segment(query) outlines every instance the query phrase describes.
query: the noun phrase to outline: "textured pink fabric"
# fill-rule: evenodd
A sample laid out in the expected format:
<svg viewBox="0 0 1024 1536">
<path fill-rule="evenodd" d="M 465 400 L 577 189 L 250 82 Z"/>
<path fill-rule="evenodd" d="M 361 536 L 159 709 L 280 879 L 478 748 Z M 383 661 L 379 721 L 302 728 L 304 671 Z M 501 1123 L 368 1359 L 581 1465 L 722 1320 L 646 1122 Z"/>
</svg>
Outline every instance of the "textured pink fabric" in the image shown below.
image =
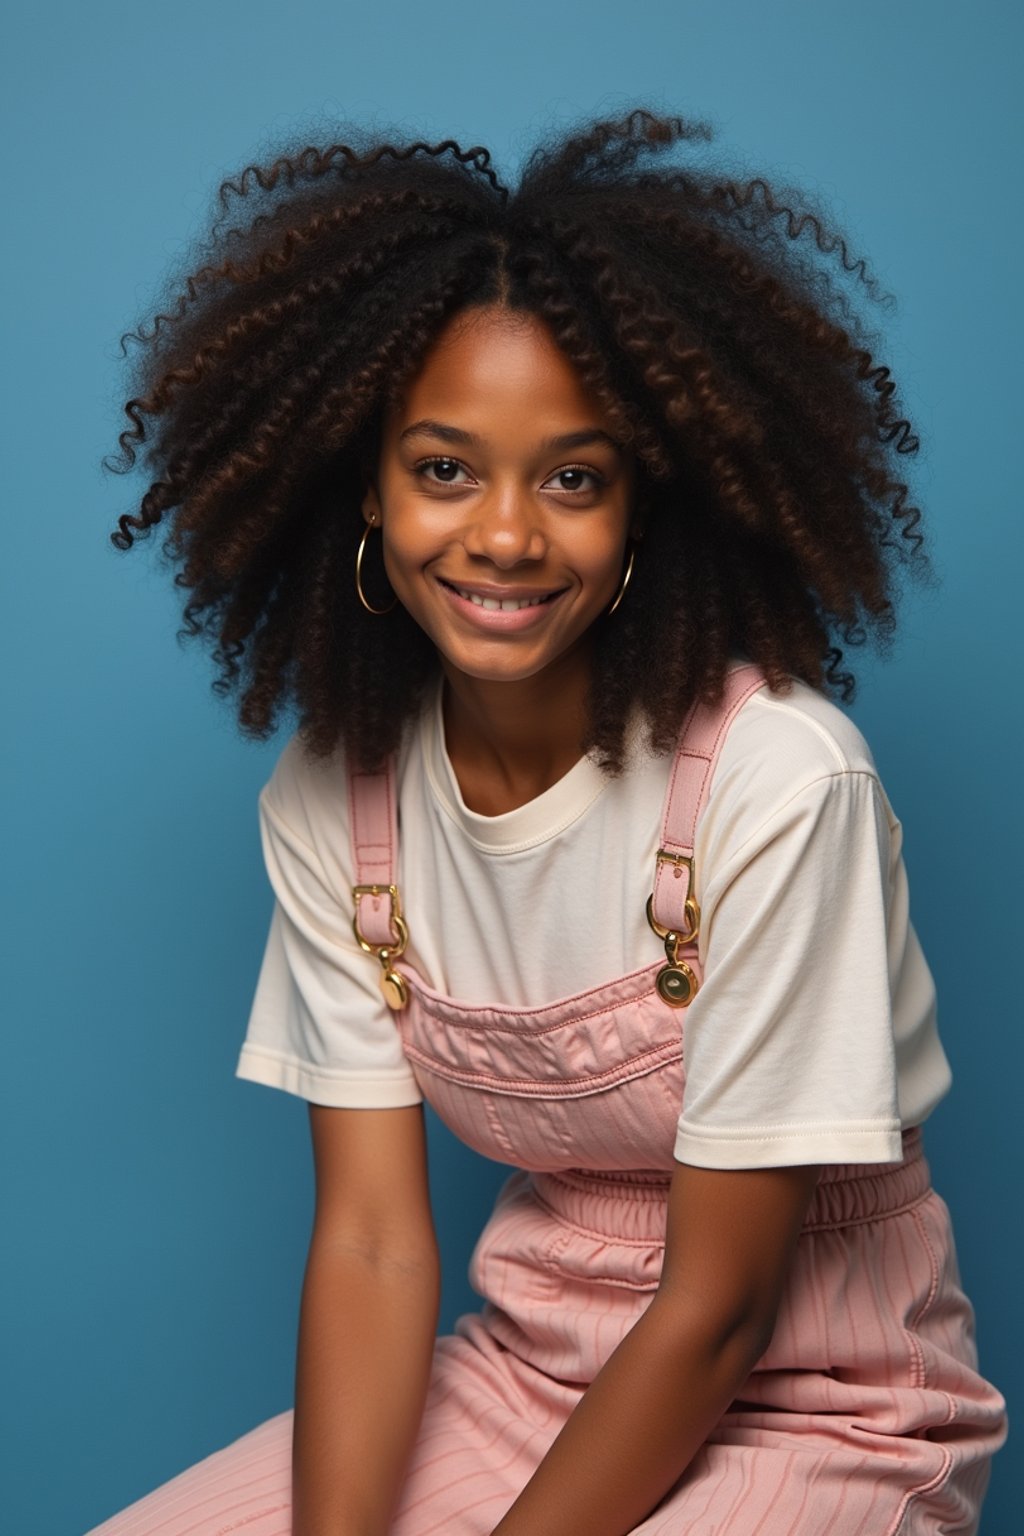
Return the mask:
<svg viewBox="0 0 1024 1536">
<path fill-rule="evenodd" d="M 539 1008 L 472 1007 L 433 991 L 402 961 L 412 1000 L 395 1019 L 424 1096 L 461 1139 L 491 1158 L 515 1164 L 474 1250 L 470 1273 L 483 1308 L 458 1320 L 454 1334 L 437 1339 L 427 1404 L 391 1536 L 486 1536 L 516 1497 L 596 1373 L 649 1303 L 660 1278 L 676 1124 L 684 1093 L 684 1011 L 666 1006 L 654 990 L 660 960 L 611 983 Z M 1005 1400 L 978 1372 L 972 1307 L 961 1289 L 947 1207 L 931 1187 L 919 1129 L 909 1129 L 899 1164 L 826 1167 L 802 1232 L 771 1345 L 680 1480 L 636 1532 L 649 1536 L 968 1536 L 976 1531 L 992 1454 L 1005 1440 Z M 89 1536 L 289 1536 L 291 1413 L 286 1411 L 199 1463 L 99 1527 Z M 676 781 L 699 794 L 710 777 L 707 756 L 685 756 Z M 360 823 L 375 852 L 389 841 L 372 819 Z M 376 805 L 390 815 L 393 802 L 377 790 Z"/>
</svg>

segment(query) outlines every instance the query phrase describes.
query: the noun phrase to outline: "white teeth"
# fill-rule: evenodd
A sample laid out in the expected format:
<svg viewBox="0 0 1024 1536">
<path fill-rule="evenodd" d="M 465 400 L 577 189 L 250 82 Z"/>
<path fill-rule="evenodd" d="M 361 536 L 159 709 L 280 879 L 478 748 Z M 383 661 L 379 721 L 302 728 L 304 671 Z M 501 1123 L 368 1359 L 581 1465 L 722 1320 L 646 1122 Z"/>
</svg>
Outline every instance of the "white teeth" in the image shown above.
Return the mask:
<svg viewBox="0 0 1024 1536">
<path fill-rule="evenodd" d="M 473 593 L 456 588 L 460 596 L 489 611 L 516 611 L 525 607 L 537 606 L 547 598 L 516 600 L 514 599 L 498 600 L 490 598 L 485 598 Z"/>
</svg>

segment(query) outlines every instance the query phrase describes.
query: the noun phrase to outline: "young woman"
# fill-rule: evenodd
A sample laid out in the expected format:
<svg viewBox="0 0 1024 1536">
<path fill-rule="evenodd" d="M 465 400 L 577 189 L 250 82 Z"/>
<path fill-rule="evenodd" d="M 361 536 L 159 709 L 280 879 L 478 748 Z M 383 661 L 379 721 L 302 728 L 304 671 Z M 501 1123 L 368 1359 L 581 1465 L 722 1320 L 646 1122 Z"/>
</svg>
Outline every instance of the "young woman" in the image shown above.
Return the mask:
<svg viewBox="0 0 1024 1536">
<path fill-rule="evenodd" d="M 930 1185 L 920 1126 L 950 1086 L 929 971 L 910 922 L 900 831 L 864 739 L 840 706 L 854 690 L 840 647 L 893 632 L 896 572 L 928 569 L 898 458 L 918 447 L 860 320 L 821 256 L 874 287 L 819 215 L 779 202 L 767 184 L 688 167 L 671 148 L 708 130 L 641 110 L 536 151 L 510 194 L 481 148 L 420 144 L 304 149 L 225 186 L 258 206 L 153 329 L 120 468 L 143 446 L 154 476 L 137 515 L 120 518 L 119 548 L 169 515 L 188 631 L 215 639 L 222 691 L 241 683 L 240 724 L 264 738 L 289 700 L 301 716 L 259 801 L 274 915 L 238 1073 L 309 1101 L 317 1205 L 302 1299 L 294 1406 L 100 1526 L 103 1536 L 332 1536 L 401 1535 L 889 1536 L 976 1530 L 991 1457 L 1006 1435 L 1003 1397 L 978 1371 L 972 1309 L 960 1286 L 947 1208 Z M 424 1154 L 423 1099 L 474 1148 L 513 1166 L 471 1260 L 483 1307 L 436 1341 L 439 1273 Z"/>
</svg>

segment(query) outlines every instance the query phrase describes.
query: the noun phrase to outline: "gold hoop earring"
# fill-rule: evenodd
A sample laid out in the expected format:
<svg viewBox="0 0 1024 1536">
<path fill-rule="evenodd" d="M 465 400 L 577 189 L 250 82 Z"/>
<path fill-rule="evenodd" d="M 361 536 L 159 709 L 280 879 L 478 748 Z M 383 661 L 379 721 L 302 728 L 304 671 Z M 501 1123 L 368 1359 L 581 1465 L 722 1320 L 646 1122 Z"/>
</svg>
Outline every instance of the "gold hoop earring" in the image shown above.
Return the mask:
<svg viewBox="0 0 1024 1536">
<path fill-rule="evenodd" d="M 613 603 L 606 612 L 606 616 L 611 616 L 616 610 L 620 604 L 633 571 L 636 544 L 632 543 L 630 548 L 628 561 L 622 583 Z"/>
<path fill-rule="evenodd" d="M 366 525 L 357 550 L 355 579 L 357 594 L 362 605 L 369 613 L 380 616 L 389 613 L 397 604 L 397 596 L 386 608 L 375 608 L 368 602 L 363 591 L 361 581 L 362 563 L 367 539 L 371 530 L 376 524 L 376 520 L 372 519 Z"/>
</svg>

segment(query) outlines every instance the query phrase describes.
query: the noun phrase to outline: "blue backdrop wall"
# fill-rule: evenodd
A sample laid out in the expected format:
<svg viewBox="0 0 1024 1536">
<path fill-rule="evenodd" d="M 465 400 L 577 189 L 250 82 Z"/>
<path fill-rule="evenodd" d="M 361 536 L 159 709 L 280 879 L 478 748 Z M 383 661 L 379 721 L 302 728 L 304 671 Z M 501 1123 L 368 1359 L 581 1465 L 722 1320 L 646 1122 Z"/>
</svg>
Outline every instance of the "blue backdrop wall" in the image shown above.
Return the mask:
<svg viewBox="0 0 1024 1536">
<path fill-rule="evenodd" d="M 975 5 L 656 0 L 642 7 L 521 0 L 509 11 L 447 0 L 432 5 L 180 0 L 171 10 L 98 0 L 35 7 L 18 0 L 6 12 L 3 290 L 8 302 L 3 581 L 5 846 L 4 1263 L 0 1268 L 6 1363 L 1 1444 L 6 1529 L 24 1536 L 74 1536 L 291 1402 L 295 1323 L 313 1190 L 304 1104 L 232 1077 L 271 910 L 256 830 L 256 797 L 287 734 L 261 747 L 240 738 L 204 655 L 176 644 L 180 602 L 150 543 L 120 557 L 107 534 L 143 487 L 100 472 L 123 424 L 118 336 L 149 315 L 151 298 L 203 226 L 216 185 L 286 133 L 313 139 L 339 119 L 377 119 L 412 133 L 489 145 L 507 178 L 539 132 L 572 118 L 647 103 L 710 119 L 733 162 L 821 195 L 900 307 L 887 319 L 888 354 L 923 448 L 914 473 L 943 586 L 908 599 L 900 644 L 884 666 L 863 654 L 855 713 L 905 830 L 914 919 L 940 986 L 940 1023 L 957 1084 L 928 1129 L 934 1179 L 953 1209 L 965 1282 L 976 1303 L 983 1365 L 1012 1401 L 1021 1367 L 1020 1222 L 1013 1214 L 1022 1051 L 1016 955 L 1021 857 L 1015 602 L 1020 581 L 1019 168 L 1019 7 L 987 0 Z M 505 1170 L 471 1156 L 431 1121 L 432 1180 L 445 1259 L 444 1328 L 475 1302 L 464 1277 L 468 1253 Z M 985 1536 L 1019 1530 L 1013 1439 L 995 1466 Z"/>
</svg>

